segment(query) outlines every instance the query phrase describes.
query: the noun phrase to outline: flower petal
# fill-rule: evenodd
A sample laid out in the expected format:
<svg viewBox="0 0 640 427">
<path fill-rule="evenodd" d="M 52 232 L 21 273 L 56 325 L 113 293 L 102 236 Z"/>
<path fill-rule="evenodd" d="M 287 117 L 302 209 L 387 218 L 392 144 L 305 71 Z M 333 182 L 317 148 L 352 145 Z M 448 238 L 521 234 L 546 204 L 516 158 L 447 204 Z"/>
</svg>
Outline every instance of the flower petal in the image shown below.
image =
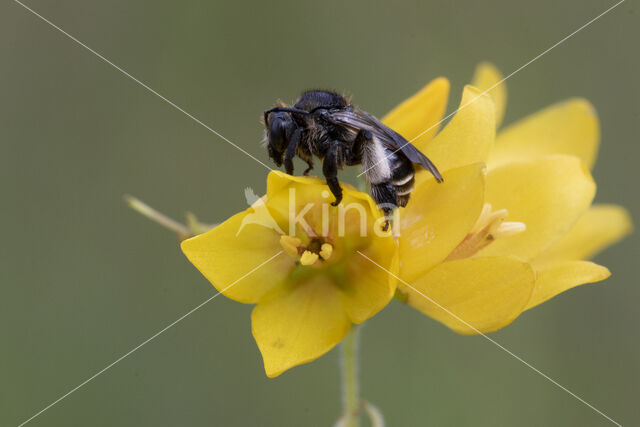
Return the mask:
<svg viewBox="0 0 640 427">
<path fill-rule="evenodd" d="M 499 127 L 502 122 L 506 108 L 507 98 L 507 90 L 503 75 L 493 64 L 486 62 L 482 62 L 476 67 L 471 84 L 479 89 L 483 92 L 491 89 L 487 92 L 493 101 L 496 113 L 495 117 L 496 123 L 496 127 Z"/>
<path fill-rule="evenodd" d="M 350 260 L 346 267 L 345 283 L 342 288 L 345 308 L 349 317 L 353 323 L 360 324 L 377 313 L 389 303 L 394 295 L 397 282 L 398 270 L 398 255 L 395 247 L 391 249 L 381 241 L 376 241 L 373 245 L 360 251 L 365 255 Z M 380 268 L 373 268 L 371 260 L 385 267 L 391 274 Z"/>
<path fill-rule="evenodd" d="M 533 258 L 557 241 L 571 229 L 581 215 L 587 211 L 595 193 L 595 183 L 579 159 L 573 156 L 558 155 L 511 163 L 489 171 L 487 175 L 486 200 L 495 209 L 508 209 L 508 221 L 524 222 L 527 231 L 511 236 L 497 239 L 479 253 L 484 256 L 495 255 L 513 255 L 526 260 Z"/>
<path fill-rule="evenodd" d="M 440 127 L 439 123 L 441 120 L 446 109 L 449 93 L 449 82 L 446 78 L 440 77 L 432 81 L 415 94 L 398 105 L 382 118 L 382 122 L 399 133 L 409 141 L 415 138 L 414 145 L 419 144 L 425 144 L 436 134 Z"/>
<path fill-rule="evenodd" d="M 403 284 L 399 285 L 399 291 L 407 296 L 406 303 L 447 326 L 456 332 L 463 334 L 474 334 L 494 331 L 511 323 L 522 311 L 529 300 L 534 284 L 535 275 L 530 265 L 511 257 L 479 257 L 446 262 L 435 267 L 430 272 L 413 282 L 410 287 Z"/>
<path fill-rule="evenodd" d="M 493 103 L 488 95 L 483 95 L 477 88 L 466 86 L 463 93 L 459 109 L 450 122 L 435 138 L 426 144 L 413 144 L 425 153 L 441 172 L 457 167 L 479 162 L 487 162 L 495 137 L 495 113 Z"/>
<path fill-rule="evenodd" d="M 344 229 L 340 236 L 349 236 L 354 239 L 363 234 L 363 240 L 367 240 L 372 233 L 373 226 L 377 219 L 382 217 L 382 213 L 369 195 L 359 191 L 349 184 L 341 183 L 343 191 L 343 199 L 341 204 L 336 207 L 331 205 L 334 199 L 324 179 L 313 177 L 292 176 L 278 171 L 269 172 L 267 183 L 267 204 L 270 212 L 285 232 L 292 234 L 290 228 L 304 222 L 310 226 L 319 236 L 324 229 L 328 227 L 331 234 L 342 226 Z M 365 233 L 361 233 L 361 227 L 366 228 Z M 344 221 L 339 220 L 344 215 Z"/>
<path fill-rule="evenodd" d="M 497 134 L 495 146 L 490 159 L 489 166 L 494 167 L 516 160 L 533 158 L 539 156 L 551 154 L 570 154 L 578 157 L 591 169 L 596 159 L 600 137 L 599 122 L 594 108 L 586 99 L 574 98 L 548 107 L 517 122 Z"/>
<path fill-rule="evenodd" d="M 343 307 L 341 294 L 337 287 L 324 275 L 314 275 L 306 282 L 291 286 L 280 286 L 260 301 L 252 313 L 252 332 L 263 357 L 265 370 L 268 377 L 275 377 L 292 367 L 315 360 L 330 350 L 342 340 L 351 327 L 351 323 Z"/>
<path fill-rule="evenodd" d="M 536 268 L 537 277 L 534 289 L 530 299 L 526 307 L 528 309 L 538 305 L 546 301 L 560 293 L 582 284 L 591 283 L 603 280 L 609 277 L 610 273 L 607 268 L 591 262 L 585 261 L 562 261 L 554 263 L 548 264 L 540 269 Z"/>
<path fill-rule="evenodd" d="M 267 204 L 274 215 L 282 224 L 292 224 L 295 217 L 298 224 L 304 223 L 318 235 L 326 235 L 331 242 L 332 250 L 330 258 L 325 262 L 314 265 L 339 285 L 343 296 L 345 310 L 353 323 L 361 323 L 375 314 L 389 303 L 395 292 L 395 280 L 385 273 L 377 269 L 371 269 L 370 261 L 355 252 L 360 251 L 373 260 L 386 268 L 397 272 L 397 245 L 392 233 L 382 233 L 381 228 L 384 217 L 369 195 L 358 191 L 348 185 L 343 185 L 343 201 L 337 208 L 329 205 L 333 199 L 324 180 L 313 178 L 294 177 L 273 171 L 268 178 L 268 199 Z"/>
<path fill-rule="evenodd" d="M 590 259 L 602 250 L 620 240 L 632 231 L 632 223 L 628 211 L 623 207 L 615 205 L 594 205 L 581 217 L 569 233 L 535 259 L 536 264 L 546 264 L 558 259 L 567 260 L 573 260 Z"/>
<path fill-rule="evenodd" d="M 432 177 L 419 179 L 407 207 L 396 212 L 400 222 L 400 231 L 399 244 L 401 264 L 401 276 L 406 280 L 411 281 L 424 274 L 435 265 L 443 261 L 464 238 L 473 226 L 481 211 L 484 201 L 484 168 L 482 164 L 475 164 L 452 169 L 444 173 L 444 183 L 437 183 Z"/>
<path fill-rule="evenodd" d="M 291 257 L 285 255 L 279 256 L 247 275 L 252 270 L 282 250 L 279 240 L 281 236 L 274 230 L 264 226 L 268 219 L 264 210 L 251 208 L 246 211 L 237 214 L 208 232 L 183 241 L 181 245 L 182 250 L 191 262 L 218 290 L 231 299 L 245 303 L 255 303 L 267 292 L 285 279 L 295 262 Z"/>
</svg>

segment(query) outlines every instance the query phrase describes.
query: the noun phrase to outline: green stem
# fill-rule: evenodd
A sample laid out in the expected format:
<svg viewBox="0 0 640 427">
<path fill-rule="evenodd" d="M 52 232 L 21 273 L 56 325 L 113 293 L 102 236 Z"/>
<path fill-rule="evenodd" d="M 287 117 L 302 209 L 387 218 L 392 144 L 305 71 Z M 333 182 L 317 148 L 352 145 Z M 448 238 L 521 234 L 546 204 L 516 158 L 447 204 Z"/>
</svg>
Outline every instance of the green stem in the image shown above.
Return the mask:
<svg viewBox="0 0 640 427">
<path fill-rule="evenodd" d="M 181 239 L 188 237 L 190 237 L 191 231 L 185 226 L 161 213 L 135 197 L 126 194 L 124 197 L 125 202 L 134 210 L 146 217 L 168 229 L 176 232 Z"/>
<path fill-rule="evenodd" d="M 186 239 L 206 232 L 215 227 L 217 225 L 206 224 L 199 222 L 195 215 L 188 211 L 186 215 L 187 221 L 187 225 L 178 222 L 160 212 L 138 199 L 129 195 L 125 195 L 124 200 L 131 208 L 149 219 L 170 230 L 176 233 L 181 241 Z"/>
<path fill-rule="evenodd" d="M 359 325 L 354 325 L 341 344 L 341 364 L 343 404 L 343 421 L 340 426 L 349 427 L 359 427 L 359 411 L 360 405 L 358 371 L 358 345 Z"/>
</svg>

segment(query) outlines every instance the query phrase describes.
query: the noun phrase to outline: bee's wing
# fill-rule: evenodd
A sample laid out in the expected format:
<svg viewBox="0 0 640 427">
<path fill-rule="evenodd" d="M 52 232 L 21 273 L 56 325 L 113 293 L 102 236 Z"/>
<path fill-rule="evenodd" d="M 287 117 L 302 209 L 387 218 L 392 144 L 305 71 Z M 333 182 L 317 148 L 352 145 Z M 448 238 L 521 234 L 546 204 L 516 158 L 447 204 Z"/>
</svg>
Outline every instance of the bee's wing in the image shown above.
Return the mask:
<svg viewBox="0 0 640 427">
<path fill-rule="evenodd" d="M 334 123 L 357 130 L 361 129 L 370 130 L 381 141 L 388 147 L 395 151 L 401 150 L 406 157 L 411 161 L 420 165 L 433 174 L 437 181 L 442 182 L 443 178 L 434 164 L 419 150 L 398 133 L 386 126 L 369 113 L 356 109 L 351 110 L 343 109 L 330 111 L 330 118 Z"/>
</svg>

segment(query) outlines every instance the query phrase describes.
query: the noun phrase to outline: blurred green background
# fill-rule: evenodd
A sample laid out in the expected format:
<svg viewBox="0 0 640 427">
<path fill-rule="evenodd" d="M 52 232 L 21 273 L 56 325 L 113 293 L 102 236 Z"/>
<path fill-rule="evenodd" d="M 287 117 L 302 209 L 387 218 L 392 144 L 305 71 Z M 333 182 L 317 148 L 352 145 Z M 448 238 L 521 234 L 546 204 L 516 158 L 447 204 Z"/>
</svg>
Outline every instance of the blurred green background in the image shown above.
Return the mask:
<svg viewBox="0 0 640 427">
<path fill-rule="evenodd" d="M 19 424 L 213 294 L 215 289 L 183 258 L 173 235 L 126 208 L 121 195 L 130 193 L 178 219 L 189 209 L 205 220 L 217 222 L 246 207 L 243 188 L 265 191 L 265 169 L 13 2 L 0 4 L 0 216 L 0 426 Z M 508 74 L 612 5 L 613 1 L 479 1 L 337 2 L 58 1 L 30 0 L 26 4 L 265 162 L 259 115 L 278 98 L 292 102 L 304 88 L 325 87 L 351 92 L 357 105 L 379 116 L 437 75 L 452 79 L 451 112 L 457 106 L 462 85 L 470 80 L 476 62 L 489 59 Z M 261 359 L 250 332 L 249 307 L 219 297 L 29 423 L 34 426 L 328 426 L 340 412 L 337 352 L 271 380 L 264 376 Z M 458 336 L 439 324 L 399 304 L 393 304 L 366 324 L 362 337 L 362 394 L 381 408 L 391 426 L 472 426 L 609 425 L 602 417 L 481 337 Z M 490 336 L 625 426 L 640 424 L 639 255 L 640 241 L 633 236 L 596 258 L 614 273 L 605 283 L 572 290 L 523 315 L 509 327 Z M 594 174 L 599 185 L 597 201 L 625 204 L 637 219 L 640 213 L 637 124 L 640 120 L 640 61 L 636 44 L 640 36 L 636 4 L 629 0 L 510 79 L 506 124 L 556 101 L 577 95 L 591 99 L 600 114 L 603 142 Z"/>
</svg>

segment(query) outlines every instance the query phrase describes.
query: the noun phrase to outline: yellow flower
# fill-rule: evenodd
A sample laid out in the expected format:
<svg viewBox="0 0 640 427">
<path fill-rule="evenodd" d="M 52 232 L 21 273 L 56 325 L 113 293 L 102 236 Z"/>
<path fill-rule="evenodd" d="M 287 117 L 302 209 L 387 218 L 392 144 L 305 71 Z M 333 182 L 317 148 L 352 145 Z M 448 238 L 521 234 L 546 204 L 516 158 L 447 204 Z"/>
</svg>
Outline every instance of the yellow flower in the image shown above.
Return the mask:
<svg viewBox="0 0 640 427">
<path fill-rule="evenodd" d="M 612 205 L 591 205 L 596 186 L 588 170 L 594 164 L 599 140 L 599 125 L 593 108 L 586 100 L 574 99 L 555 105 L 522 120 L 495 134 L 504 114 L 506 102 L 506 90 L 500 74 L 491 64 L 480 64 L 474 77 L 474 86 L 465 86 L 459 110 L 448 125 L 436 136 L 420 133 L 441 120 L 448 93 L 448 82 L 438 78 L 382 119 L 424 152 L 444 172 L 445 184 L 439 185 L 426 174 L 419 174 L 412 200 L 401 214 L 400 257 L 400 277 L 410 285 L 399 284 L 399 293 L 406 303 L 441 322 L 457 332 L 468 334 L 493 331 L 509 324 L 521 313 L 574 286 L 602 280 L 611 275 L 606 268 L 585 260 L 630 233 L 631 223 L 624 208 Z M 475 189 L 463 198 L 459 189 L 469 185 Z M 480 172 L 477 162 L 488 165 L 484 174 Z M 493 87 L 485 96 L 481 93 Z"/>
<path fill-rule="evenodd" d="M 269 173 L 266 196 L 211 231 L 182 242 L 183 253 L 222 294 L 241 303 L 256 304 L 252 314 L 252 332 L 262 354 L 267 375 L 273 377 L 294 366 L 317 359 L 338 344 L 354 324 L 362 323 L 386 306 L 395 293 L 403 301 L 461 334 L 490 332 L 510 324 L 521 313 L 574 286 L 602 280 L 610 275 L 606 268 L 585 260 L 629 233 L 632 225 L 624 208 L 611 205 L 591 205 L 596 189 L 589 171 L 595 160 L 599 137 L 598 121 L 591 105 L 577 98 L 548 108 L 510 126 L 495 135 L 504 114 L 507 93 L 503 83 L 482 94 L 503 78 L 491 64 L 479 65 L 473 84 L 464 88 L 459 110 L 438 134 L 449 93 L 449 81 L 439 77 L 389 113 L 382 121 L 416 145 L 437 165 L 445 179 L 441 185 L 423 171 L 416 173 L 416 186 L 408 206 L 398 212 L 394 220 L 395 238 L 379 231 L 384 218 L 369 196 L 345 185 L 342 205 L 330 207 L 331 196 L 323 179 L 290 176 L 279 172 Z"/>
<path fill-rule="evenodd" d="M 389 233 L 380 233 L 383 217 L 369 196 L 345 184 L 343 203 L 337 207 L 329 205 L 332 200 L 323 179 L 295 177 L 279 172 L 271 172 L 267 181 L 267 195 L 245 211 L 237 214 L 208 232 L 184 241 L 181 247 L 186 256 L 219 291 L 233 300 L 256 305 L 252 313 L 252 332 L 263 357 L 265 370 L 269 377 L 275 377 L 291 367 L 314 360 L 330 350 L 343 339 L 353 324 L 360 324 L 384 308 L 393 297 L 396 286 L 395 279 L 383 270 L 375 268 L 358 251 L 397 273 L 397 245 Z"/>
</svg>

